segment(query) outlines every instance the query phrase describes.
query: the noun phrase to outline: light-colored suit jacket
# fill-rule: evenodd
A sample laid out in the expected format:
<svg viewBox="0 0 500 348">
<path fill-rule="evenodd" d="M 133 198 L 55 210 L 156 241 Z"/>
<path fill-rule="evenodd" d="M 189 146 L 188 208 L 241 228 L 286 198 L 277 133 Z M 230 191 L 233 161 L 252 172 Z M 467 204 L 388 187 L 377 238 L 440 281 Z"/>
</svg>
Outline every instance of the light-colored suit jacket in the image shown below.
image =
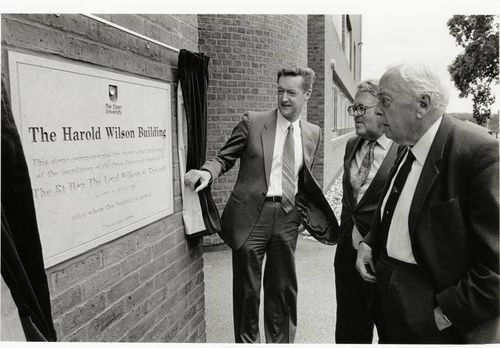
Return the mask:
<svg viewBox="0 0 500 348">
<path fill-rule="evenodd" d="M 364 141 L 362 137 L 358 136 L 354 136 L 347 141 L 344 159 L 343 188 L 342 207 L 340 230 L 337 249 L 335 257 L 335 267 L 337 272 L 345 268 L 346 272 L 352 272 L 351 252 L 344 248 L 352 248 L 352 232 L 354 224 L 363 237 L 368 234 L 373 217 L 390 171 L 394 163 L 397 156 L 398 146 L 395 142 L 392 144 L 370 185 L 358 203 L 354 197 L 353 190 L 350 182 L 351 162 Z"/>
</svg>

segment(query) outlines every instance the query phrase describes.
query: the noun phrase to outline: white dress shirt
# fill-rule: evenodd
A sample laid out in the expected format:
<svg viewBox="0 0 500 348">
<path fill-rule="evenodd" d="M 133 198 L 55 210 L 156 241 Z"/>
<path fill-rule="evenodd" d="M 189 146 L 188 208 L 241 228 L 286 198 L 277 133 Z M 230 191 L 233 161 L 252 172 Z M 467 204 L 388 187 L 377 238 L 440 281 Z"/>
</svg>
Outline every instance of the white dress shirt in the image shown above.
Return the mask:
<svg viewBox="0 0 500 348">
<path fill-rule="evenodd" d="M 410 171 L 395 208 L 388 232 L 388 237 L 386 247 L 389 256 L 404 262 L 416 264 L 412 250 L 411 242 L 409 232 L 408 218 L 411 205 L 420 176 L 426 159 L 437 132 L 442 120 L 441 116 L 423 135 L 410 150 L 413 154 L 415 158 Z M 389 195 L 386 193 L 380 211 L 382 220 L 383 212 Z M 396 175 L 392 179 L 387 193 L 391 192 Z M 399 171 L 406 158 L 406 155 L 398 168 Z"/>
<path fill-rule="evenodd" d="M 357 203 L 359 202 L 371 183 L 383 162 L 392 144 L 392 140 L 388 139 L 383 133 L 376 141 L 374 148 L 374 158 L 365 182 L 360 189 L 357 198 Z M 351 178 L 357 175 L 358 171 L 365 156 L 369 149 L 368 140 L 365 141 L 356 153 L 351 163 L 350 172 Z M 353 225 L 352 238 L 353 247 L 357 250 L 360 242 L 363 238 L 355 225 Z"/>
<path fill-rule="evenodd" d="M 282 115 L 278 108 L 277 113 L 277 122 L 273 156 L 268 191 L 266 195 L 267 197 L 276 196 L 282 196 L 282 159 L 285 140 L 290 122 Z M 295 154 L 295 190 L 296 194 L 298 190 L 298 174 L 303 164 L 303 154 L 300 122 L 300 118 L 292 123 L 293 125 L 294 150 Z"/>
</svg>

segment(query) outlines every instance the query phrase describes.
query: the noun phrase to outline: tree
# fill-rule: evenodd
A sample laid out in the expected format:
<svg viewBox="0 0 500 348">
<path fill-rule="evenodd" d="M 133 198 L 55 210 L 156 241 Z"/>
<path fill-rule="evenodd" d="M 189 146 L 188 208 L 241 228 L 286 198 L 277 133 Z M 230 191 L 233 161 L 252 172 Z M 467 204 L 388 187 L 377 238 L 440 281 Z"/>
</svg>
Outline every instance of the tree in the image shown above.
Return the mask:
<svg viewBox="0 0 500 348">
<path fill-rule="evenodd" d="M 473 105 L 473 117 L 479 125 L 485 125 L 487 119 L 490 117 L 491 111 L 490 107 L 495 102 L 495 96 L 492 95 L 490 87 L 492 83 L 498 84 L 499 80 L 499 27 L 498 16 L 488 15 L 454 15 L 447 23 L 450 33 L 455 39 L 458 45 L 464 47 L 464 53 L 459 54 L 448 68 L 455 85 L 460 92 L 459 97 L 463 98 L 472 95 Z"/>
<path fill-rule="evenodd" d="M 492 113 L 488 123 L 488 128 L 490 131 L 491 132 L 498 134 L 499 132 L 499 120 L 500 112 L 496 112 L 498 113 Z"/>
</svg>

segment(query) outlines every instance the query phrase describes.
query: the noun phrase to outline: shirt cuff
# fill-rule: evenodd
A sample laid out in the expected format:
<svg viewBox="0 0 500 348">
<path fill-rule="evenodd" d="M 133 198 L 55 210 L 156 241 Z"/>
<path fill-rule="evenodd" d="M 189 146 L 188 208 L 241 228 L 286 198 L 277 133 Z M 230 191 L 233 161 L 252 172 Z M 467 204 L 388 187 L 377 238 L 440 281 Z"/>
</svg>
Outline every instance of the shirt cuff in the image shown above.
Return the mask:
<svg viewBox="0 0 500 348">
<path fill-rule="evenodd" d="M 452 324 L 451 322 L 442 311 L 440 306 L 434 308 L 434 317 L 436 325 L 440 331 L 441 331 L 453 325 Z"/>
</svg>

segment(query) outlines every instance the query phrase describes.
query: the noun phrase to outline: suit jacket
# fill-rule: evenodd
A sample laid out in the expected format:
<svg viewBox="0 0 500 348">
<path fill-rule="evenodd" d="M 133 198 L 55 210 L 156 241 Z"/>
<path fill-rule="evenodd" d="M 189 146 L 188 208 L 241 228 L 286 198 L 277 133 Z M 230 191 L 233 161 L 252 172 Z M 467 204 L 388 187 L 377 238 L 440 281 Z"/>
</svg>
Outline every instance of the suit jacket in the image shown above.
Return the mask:
<svg viewBox="0 0 500 348">
<path fill-rule="evenodd" d="M 345 248 L 351 248 L 352 244 L 352 232 L 354 224 L 364 238 L 368 233 L 379 200 L 381 196 L 390 171 L 397 157 L 398 147 L 397 143 L 392 144 L 370 185 L 358 203 L 353 195 L 353 190 L 350 181 L 351 163 L 357 152 L 364 142 L 363 138 L 359 136 L 354 136 L 348 140 L 344 157 L 343 186 L 342 208 L 340 229 L 335 260 L 336 271 L 340 271 L 344 269 L 352 272 L 353 266 L 349 256 L 353 253 L 344 253 Z"/>
<path fill-rule="evenodd" d="M 49 289 L 43 259 L 43 253 L 38 228 L 30 176 L 22 144 L 11 110 L 11 105 L 4 82 L 2 77 L 1 100 L 1 234 L 1 274 L 11 293 L 17 307 L 27 341 L 57 341 L 56 332 L 53 324 Z"/>
<path fill-rule="evenodd" d="M 205 163 L 201 169 L 210 171 L 213 180 L 223 174 L 233 166 L 239 157 L 240 167 L 236 183 L 222 214 L 222 228 L 221 237 L 232 249 L 239 249 L 246 241 L 260 213 L 267 193 L 271 169 L 275 138 L 277 118 L 277 109 L 265 112 L 247 112 L 233 130 L 232 134 L 216 156 Z M 299 122 L 301 127 L 304 165 L 299 178 L 298 194 L 296 199 L 302 207 L 298 212 L 307 227 L 312 226 L 312 234 L 324 242 L 334 243 L 338 226 L 332 211 L 323 195 L 312 198 L 311 195 L 321 191 L 310 172 L 316 154 L 320 145 L 321 129 L 303 119 Z"/>
<path fill-rule="evenodd" d="M 410 208 L 409 217 L 409 232 L 414 258 L 435 289 L 437 303 L 456 328 L 464 334 L 489 321 L 498 321 L 499 311 L 499 160 L 498 142 L 485 132 L 483 128 L 444 116 L 423 167 Z M 377 232 L 380 221 L 380 206 L 376 212 L 370 232 L 364 240 L 371 246 L 375 258 L 385 247 L 384 243 L 385 237 Z M 498 330 L 498 326 L 492 325 L 490 330 Z"/>
</svg>

